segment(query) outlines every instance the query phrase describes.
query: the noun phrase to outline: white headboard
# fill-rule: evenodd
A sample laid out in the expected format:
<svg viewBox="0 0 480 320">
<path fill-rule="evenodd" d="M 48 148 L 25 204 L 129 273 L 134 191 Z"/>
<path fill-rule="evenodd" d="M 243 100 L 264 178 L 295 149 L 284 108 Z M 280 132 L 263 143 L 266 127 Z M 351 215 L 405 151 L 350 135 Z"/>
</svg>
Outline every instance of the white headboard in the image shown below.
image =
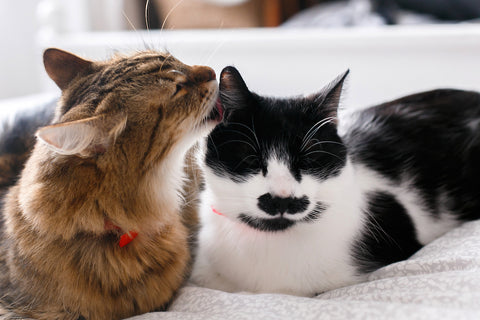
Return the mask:
<svg viewBox="0 0 480 320">
<path fill-rule="evenodd" d="M 160 50 L 168 50 L 174 55 L 188 64 L 205 64 L 213 67 L 219 73 L 225 65 L 234 65 L 239 69 L 250 89 L 262 94 L 285 96 L 311 93 L 320 89 L 338 74 L 350 67 L 351 71 L 346 93 L 345 105 L 351 107 L 370 105 L 410 93 L 440 87 L 454 87 L 480 91 L 480 25 L 451 25 L 341 29 L 292 29 L 286 28 L 230 30 L 194 30 L 135 32 L 73 33 L 52 38 L 42 43 L 43 47 L 56 46 L 90 58 L 103 59 L 118 51 L 126 52 L 144 49 L 148 46 Z M 45 83 L 50 85 L 51 81 L 45 79 Z"/>
</svg>

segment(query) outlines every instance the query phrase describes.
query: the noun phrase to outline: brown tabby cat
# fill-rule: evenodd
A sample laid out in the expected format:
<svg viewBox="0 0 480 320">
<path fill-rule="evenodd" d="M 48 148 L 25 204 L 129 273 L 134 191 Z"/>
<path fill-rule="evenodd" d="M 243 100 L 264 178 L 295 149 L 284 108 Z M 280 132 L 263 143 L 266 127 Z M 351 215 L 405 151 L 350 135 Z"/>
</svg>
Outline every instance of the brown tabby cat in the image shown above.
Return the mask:
<svg viewBox="0 0 480 320">
<path fill-rule="evenodd" d="M 182 222 L 182 207 L 191 211 L 191 206 L 182 204 L 183 168 L 186 152 L 199 138 L 206 135 L 221 118 L 221 107 L 216 105 L 218 87 L 214 71 L 207 67 L 186 65 L 169 55 L 155 52 L 144 52 L 128 57 L 118 57 L 106 62 L 92 62 L 57 49 L 48 49 L 44 54 L 44 62 L 47 73 L 62 90 L 62 97 L 57 108 L 53 124 L 39 129 L 37 133 L 38 140 L 18 182 L 7 192 L 0 220 L 0 305 L 10 312 L 37 319 L 119 319 L 165 307 L 185 279 L 190 259 L 187 228 Z"/>
</svg>

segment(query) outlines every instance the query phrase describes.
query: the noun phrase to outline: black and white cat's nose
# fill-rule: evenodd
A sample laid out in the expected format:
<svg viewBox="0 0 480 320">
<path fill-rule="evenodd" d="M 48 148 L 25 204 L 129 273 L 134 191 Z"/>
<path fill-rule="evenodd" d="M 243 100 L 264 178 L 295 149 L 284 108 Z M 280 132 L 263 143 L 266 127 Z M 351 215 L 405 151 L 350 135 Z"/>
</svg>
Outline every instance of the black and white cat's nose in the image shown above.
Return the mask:
<svg viewBox="0 0 480 320">
<path fill-rule="evenodd" d="M 269 192 L 259 197 L 258 200 L 257 206 L 262 210 L 268 214 L 274 216 L 274 215 L 287 213 L 288 214 L 294 214 L 302 212 L 307 209 L 310 202 L 306 196 L 300 198 L 292 197 L 281 198 L 283 197 L 272 196 Z"/>
</svg>

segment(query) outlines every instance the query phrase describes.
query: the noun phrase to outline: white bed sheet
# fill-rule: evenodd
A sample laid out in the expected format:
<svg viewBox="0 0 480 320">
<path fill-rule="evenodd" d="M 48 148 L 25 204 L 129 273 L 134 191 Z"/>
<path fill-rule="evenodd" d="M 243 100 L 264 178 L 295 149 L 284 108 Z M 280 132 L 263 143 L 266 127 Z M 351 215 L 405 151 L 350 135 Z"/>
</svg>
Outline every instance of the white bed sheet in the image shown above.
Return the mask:
<svg viewBox="0 0 480 320">
<path fill-rule="evenodd" d="M 276 294 L 227 293 L 188 285 L 181 290 L 178 297 L 167 312 L 151 313 L 131 318 L 137 320 L 176 319 L 292 319 L 456 319 L 480 319 L 480 220 L 465 224 L 449 232 L 423 248 L 409 259 L 387 266 L 372 273 L 367 282 L 326 292 L 314 298 L 308 298 Z"/>
</svg>

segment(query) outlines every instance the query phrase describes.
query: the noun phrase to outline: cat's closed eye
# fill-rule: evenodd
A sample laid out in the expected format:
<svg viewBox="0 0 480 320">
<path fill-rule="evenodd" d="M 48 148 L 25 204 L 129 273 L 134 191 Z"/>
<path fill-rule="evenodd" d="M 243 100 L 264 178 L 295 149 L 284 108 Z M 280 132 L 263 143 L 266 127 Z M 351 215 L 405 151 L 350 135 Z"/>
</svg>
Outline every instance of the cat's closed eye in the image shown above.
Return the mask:
<svg viewBox="0 0 480 320">
<path fill-rule="evenodd" d="M 185 85 L 182 83 L 177 83 L 176 86 L 174 94 L 171 96 L 174 97 L 178 95 L 183 92 L 185 92 L 186 88 L 185 90 Z"/>
</svg>

